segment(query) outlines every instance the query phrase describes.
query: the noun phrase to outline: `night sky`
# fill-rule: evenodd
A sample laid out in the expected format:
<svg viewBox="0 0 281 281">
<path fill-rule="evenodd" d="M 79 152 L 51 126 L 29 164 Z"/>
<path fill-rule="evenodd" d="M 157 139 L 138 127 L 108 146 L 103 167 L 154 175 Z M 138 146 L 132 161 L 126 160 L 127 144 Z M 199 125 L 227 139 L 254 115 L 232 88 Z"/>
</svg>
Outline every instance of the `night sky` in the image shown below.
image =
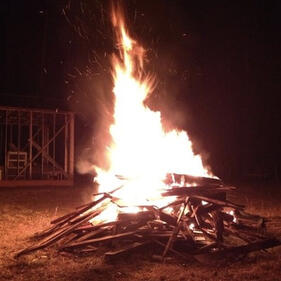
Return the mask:
<svg viewBox="0 0 281 281">
<path fill-rule="evenodd" d="M 146 66 L 147 72 L 156 75 L 157 84 L 153 94 L 146 103 L 153 109 L 162 111 L 163 122 L 169 126 L 187 130 L 194 143 L 195 151 L 202 152 L 205 160 L 212 168 L 214 173 L 224 178 L 244 178 L 253 173 L 268 173 L 271 179 L 281 173 L 280 76 L 280 1 L 231 1 L 129 0 L 123 2 L 131 34 L 147 49 Z M 98 0 L 53 1 L 33 0 L 25 1 L 12 0 L 0 2 L 0 104 L 13 106 L 44 107 L 74 110 L 77 114 L 77 153 L 86 145 L 92 134 L 98 134 L 103 118 L 112 114 L 112 81 L 110 75 L 110 55 L 115 49 L 112 30 L 109 19 L 109 2 Z"/>
</svg>

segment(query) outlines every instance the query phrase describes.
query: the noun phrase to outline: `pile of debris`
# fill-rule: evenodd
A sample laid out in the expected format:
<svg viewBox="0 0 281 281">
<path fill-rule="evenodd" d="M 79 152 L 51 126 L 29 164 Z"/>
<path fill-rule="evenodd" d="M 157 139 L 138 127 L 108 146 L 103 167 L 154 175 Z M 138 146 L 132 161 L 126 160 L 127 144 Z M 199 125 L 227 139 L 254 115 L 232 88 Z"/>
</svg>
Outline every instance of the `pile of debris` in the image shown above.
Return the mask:
<svg viewBox="0 0 281 281">
<path fill-rule="evenodd" d="M 281 244 L 281 240 L 275 238 L 266 231 L 266 220 L 259 216 L 249 214 L 244 211 L 244 206 L 232 203 L 226 199 L 227 191 L 235 189 L 234 187 L 226 186 L 218 179 L 172 174 L 168 174 L 165 182 L 167 187 L 161 194 L 163 198 L 169 197 L 169 204 L 160 208 L 153 205 L 136 206 L 140 209 L 135 213 L 124 212 L 125 206 L 119 206 L 119 199 L 113 195 L 121 186 L 111 192 L 97 194 L 94 201 L 79 207 L 74 211 L 52 221 L 49 229 L 35 235 L 37 240 L 36 244 L 17 253 L 17 257 L 55 244 L 60 251 L 66 251 L 76 253 L 88 253 L 102 250 L 107 258 L 116 257 L 123 253 L 151 244 L 160 245 L 154 249 L 163 249 L 155 253 L 160 260 L 164 260 L 169 254 L 185 259 L 194 258 L 198 260 L 232 257 L 239 257 L 250 252 L 273 247 Z M 94 220 L 113 203 L 119 207 L 119 213 L 116 220 L 104 222 Z"/>
</svg>

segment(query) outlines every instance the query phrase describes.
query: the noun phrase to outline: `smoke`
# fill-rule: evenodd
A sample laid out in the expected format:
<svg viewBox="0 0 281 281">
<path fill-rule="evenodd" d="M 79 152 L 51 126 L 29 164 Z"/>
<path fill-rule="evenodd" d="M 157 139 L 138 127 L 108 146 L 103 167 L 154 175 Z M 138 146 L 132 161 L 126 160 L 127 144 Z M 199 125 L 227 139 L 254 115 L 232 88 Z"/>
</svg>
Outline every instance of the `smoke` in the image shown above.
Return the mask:
<svg viewBox="0 0 281 281">
<path fill-rule="evenodd" d="M 108 73 L 103 75 L 89 79 L 84 78 L 84 90 L 77 93 L 76 96 L 76 102 L 74 102 L 73 107 L 78 114 L 77 115 L 78 122 L 81 126 L 76 126 L 79 140 L 79 147 L 77 148 L 76 167 L 77 172 L 81 174 L 94 173 L 96 165 L 106 170 L 109 166 L 107 154 L 107 150 L 112 141 L 111 137 L 109 133 L 109 128 L 113 121 L 113 111 L 114 97 L 112 91 L 112 82 Z"/>
<path fill-rule="evenodd" d="M 113 41 L 113 33 L 109 11 L 108 3 L 102 0 L 92 1 L 82 1 L 69 1 L 63 10 L 63 13 L 67 21 L 77 36 L 77 50 L 79 57 L 79 65 L 73 66 L 73 70 L 67 74 L 67 86 L 69 95 L 67 99 L 70 107 L 76 114 L 76 139 L 78 145 L 76 149 L 76 171 L 81 174 L 94 173 L 94 167 L 98 166 L 106 170 L 109 166 L 107 154 L 109 145 L 113 142 L 109 133 L 109 128 L 113 121 L 113 112 L 114 96 L 112 92 L 113 87 L 111 71 L 111 55 L 115 47 Z"/>
<path fill-rule="evenodd" d="M 88 148 L 83 149 L 80 155 L 78 161 L 77 159 L 76 169 L 79 174 L 83 174 L 94 173 L 95 171 L 93 163 L 93 160 L 91 156 L 90 157 L 88 156 L 92 154 L 91 148 L 88 147 Z"/>
</svg>

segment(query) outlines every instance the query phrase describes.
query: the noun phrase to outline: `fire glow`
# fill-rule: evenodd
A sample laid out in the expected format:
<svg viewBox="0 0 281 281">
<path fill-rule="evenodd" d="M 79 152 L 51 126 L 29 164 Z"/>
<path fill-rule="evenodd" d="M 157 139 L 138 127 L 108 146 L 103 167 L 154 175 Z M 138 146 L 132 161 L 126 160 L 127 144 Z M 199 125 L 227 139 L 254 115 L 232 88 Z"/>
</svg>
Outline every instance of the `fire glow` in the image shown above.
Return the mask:
<svg viewBox="0 0 281 281">
<path fill-rule="evenodd" d="M 97 180 L 100 186 L 100 196 L 96 195 L 92 201 L 77 208 L 72 212 L 56 219 L 51 222 L 51 227 L 35 235 L 37 243 L 17 253 L 16 257 L 47 247 L 58 242 L 58 250 L 76 253 L 87 253 L 105 249 L 105 257 L 112 258 L 148 244 L 160 246 L 164 249 L 160 257 L 159 250 L 155 249 L 157 260 L 165 261 L 166 254 L 172 254 L 184 260 L 214 261 L 219 260 L 225 262 L 225 258 L 236 258 L 247 253 L 280 245 L 280 239 L 272 238 L 272 233 L 265 233 L 265 220 L 260 216 L 248 214 L 244 210 L 245 206 L 233 203 L 226 199 L 226 192 L 236 188 L 224 185 L 220 179 L 212 177 L 203 166 L 200 156 L 193 154 L 191 142 L 185 132 L 173 131 L 166 133 L 162 126 L 160 113 L 151 111 L 143 102 L 151 92 L 153 84 L 151 79 L 143 74 L 144 49 L 129 36 L 120 13 L 114 12 L 112 20 L 116 32 L 119 54 L 112 56 L 115 100 L 114 121 L 110 128 L 113 141 L 107 152 L 111 164 L 109 170 L 97 169 L 98 175 Z"/>
<path fill-rule="evenodd" d="M 126 28 L 122 14 L 119 9 L 113 9 L 112 16 L 112 21 L 115 32 L 119 53 L 112 56 L 112 64 L 114 84 L 113 92 L 115 97 L 114 122 L 110 127 L 110 131 L 113 141 L 112 145 L 108 149 L 108 157 L 110 161 L 110 169 L 106 171 L 96 168 L 98 175 L 96 179 L 99 184 L 99 192 L 108 192 L 122 184 L 121 189 L 113 194 L 122 200 L 122 204 L 129 207 L 125 211 L 137 212 L 140 208 L 132 206 L 153 204 L 159 207 L 167 202 L 161 196 L 161 190 L 167 187 L 164 182 L 167 173 L 189 174 L 195 176 L 212 176 L 208 170 L 204 167 L 200 155 L 194 155 L 191 142 L 186 132 L 174 130 L 166 133 L 161 122 L 161 114 L 150 110 L 144 103 L 146 99 L 152 91 L 154 80 L 149 76 L 144 74 L 144 63 L 145 49 L 131 38 Z M 101 215 L 105 220 L 117 218 L 117 206 L 115 210 L 108 210 Z M 127 181 L 121 180 L 115 175 L 122 175 Z"/>
</svg>

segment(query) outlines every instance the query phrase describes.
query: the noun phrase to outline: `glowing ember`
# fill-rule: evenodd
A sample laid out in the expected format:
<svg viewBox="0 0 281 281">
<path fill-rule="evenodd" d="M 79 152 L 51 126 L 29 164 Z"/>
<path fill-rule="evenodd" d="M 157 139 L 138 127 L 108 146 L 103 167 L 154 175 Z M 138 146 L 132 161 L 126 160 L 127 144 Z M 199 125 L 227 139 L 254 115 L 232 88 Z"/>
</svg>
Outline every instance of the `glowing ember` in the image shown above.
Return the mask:
<svg viewBox="0 0 281 281">
<path fill-rule="evenodd" d="M 233 216 L 233 222 L 236 223 L 237 223 L 237 217 L 236 219 L 235 214 L 233 210 L 232 210 L 228 213 Z"/>
<path fill-rule="evenodd" d="M 194 230 L 195 226 L 194 222 L 193 224 L 192 222 L 189 226 L 190 231 L 191 230 Z"/>
<path fill-rule="evenodd" d="M 143 74 L 143 67 L 144 49 L 128 35 L 121 12 L 115 9 L 112 14 L 112 22 L 115 29 L 119 54 L 113 55 L 112 63 L 113 69 L 115 103 L 114 114 L 114 122 L 110 127 L 113 143 L 108 149 L 108 156 L 110 160 L 110 168 L 107 172 L 97 168 L 98 175 L 97 179 L 101 192 L 107 192 L 123 184 L 123 188 L 113 194 L 121 199 L 123 205 L 129 206 L 153 204 L 159 207 L 167 202 L 160 196 L 160 190 L 166 187 L 163 181 L 168 173 L 187 174 L 197 176 L 211 176 L 205 168 L 199 155 L 194 155 L 191 142 L 185 132 L 173 130 L 167 133 L 162 127 L 160 112 L 154 112 L 144 105 L 145 100 L 152 90 L 153 79 Z M 115 218 L 118 212 L 116 207 L 115 211 L 107 210 L 102 216 L 110 220 Z M 126 182 L 120 180 L 116 175 L 121 175 L 127 178 Z M 137 212 L 139 208 L 131 207 L 131 212 Z"/>
</svg>

